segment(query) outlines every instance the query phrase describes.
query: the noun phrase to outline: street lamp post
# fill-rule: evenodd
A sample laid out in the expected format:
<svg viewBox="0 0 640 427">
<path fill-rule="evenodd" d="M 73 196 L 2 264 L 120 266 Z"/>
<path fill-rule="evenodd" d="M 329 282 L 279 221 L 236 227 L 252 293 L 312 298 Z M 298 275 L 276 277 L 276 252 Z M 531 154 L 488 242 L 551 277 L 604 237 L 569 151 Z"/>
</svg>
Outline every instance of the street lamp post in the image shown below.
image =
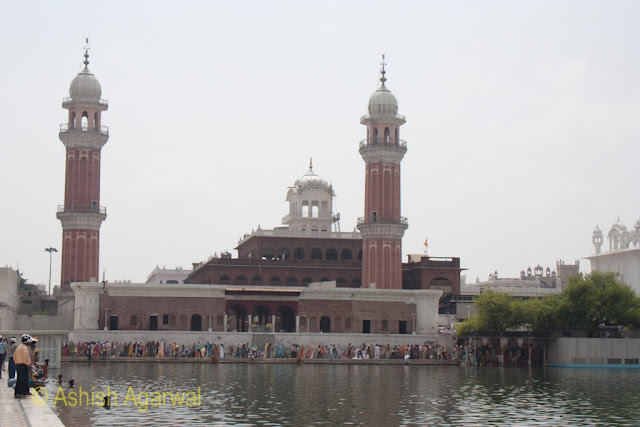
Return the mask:
<svg viewBox="0 0 640 427">
<path fill-rule="evenodd" d="M 45 252 L 48 252 L 50 255 L 50 263 L 49 282 L 49 293 L 51 296 L 51 282 L 52 262 L 52 253 L 54 252 L 58 252 L 56 248 L 50 247 L 49 248 L 45 248 Z"/>
</svg>

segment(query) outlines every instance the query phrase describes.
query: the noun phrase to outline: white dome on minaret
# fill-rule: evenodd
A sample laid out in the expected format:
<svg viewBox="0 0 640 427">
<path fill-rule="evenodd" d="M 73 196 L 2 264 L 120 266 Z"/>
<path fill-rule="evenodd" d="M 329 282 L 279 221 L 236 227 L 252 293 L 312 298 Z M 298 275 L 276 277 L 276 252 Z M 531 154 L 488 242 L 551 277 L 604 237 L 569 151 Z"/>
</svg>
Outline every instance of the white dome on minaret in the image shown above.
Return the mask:
<svg viewBox="0 0 640 427">
<path fill-rule="evenodd" d="M 69 92 L 70 96 L 73 101 L 96 103 L 100 101 L 102 92 L 100 83 L 93 73 L 88 69 L 89 59 L 88 49 L 85 49 L 84 69 L 80 72 L 77 75 L 72 81 L 70 85 Z"/>
<path fill-rule="evenodd" d="M 398 101 L 391 91 L 388 90 L 385 84 L 387 80 L 385 76 L 386 72 L 384 66 L 384 54 L 382 64 L 380 81 L 381 83 L 380 87 L 370 96 L 368 107 L 368 111 L 370 118 L 394 118 L 397 116 L 398 108 Z"/>
<path fill-rule="evenodd" d="M 598 225 L 597 225 L 594 231 L 593 230 L 593 235 L 596 236 L 602 236 L 603 233 L 602 232 Z"/>
</svg>

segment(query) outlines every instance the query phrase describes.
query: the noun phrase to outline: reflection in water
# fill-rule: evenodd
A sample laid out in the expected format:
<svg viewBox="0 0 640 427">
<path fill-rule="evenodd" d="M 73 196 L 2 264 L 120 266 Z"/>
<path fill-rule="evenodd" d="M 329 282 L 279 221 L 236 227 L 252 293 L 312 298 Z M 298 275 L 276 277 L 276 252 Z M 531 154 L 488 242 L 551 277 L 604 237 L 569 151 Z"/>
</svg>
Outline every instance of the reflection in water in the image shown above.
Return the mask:
<svg viewBox="0 0 640 427">
<path fill-rule="evenodd" d="M 110 411 L 98 406 L 66 407 L 60 403 L 53 408 L 67 426 L 108 425 L 113 426 L 154 425 L 309 424 L 409 425 L 478 424 L 532 424 L 581 425 L 637 423 L 640 419 L 640 371 L 573 369 L 480 368 L 451 366 L 321 365 L 212 364 L 136 363 L 84 364 L 70 363 L 61 370 L 65 381 L 74 378 L 77 386 L 89 391 L 105 391 L 109 386 L 118 396 L 117 406 L 112 400 Z M 143 392 L 189 392 L 201 389 L 201 405 L 196 407 L 180 406 L 152 407 L 141 413 L 131 402 L 123 406 L 129 386 L 137 393 Z M 48 385 L 49 403 L 53 404 L 57 386 L 53 383 Z"/>
</svg>

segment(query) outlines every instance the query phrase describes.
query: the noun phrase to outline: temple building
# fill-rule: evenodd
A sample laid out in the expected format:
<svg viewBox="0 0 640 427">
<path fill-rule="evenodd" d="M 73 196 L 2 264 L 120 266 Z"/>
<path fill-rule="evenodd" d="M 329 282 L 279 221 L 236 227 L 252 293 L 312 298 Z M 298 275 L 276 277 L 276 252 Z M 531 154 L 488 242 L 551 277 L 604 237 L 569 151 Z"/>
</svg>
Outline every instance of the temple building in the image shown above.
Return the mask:
<svg viewBox="0 0 640 427">
<path fill-rule="evenodd" d="M 108 132 L 101 124 L 100 113 L 108 107 L 101 97 L 101 85 L 88 69 L 88 50 L 85 50 L 85 67 L 71 83 L 70 96 L 62 105 L 69 110 L 69 118 L 60 135 L 67 149 L 67 169 L 64 206 L 57 213 L 63 224 L 63 277 L 60 296 L 71 288 L 75 299 L 74 332 L 95 330 L 152 331 L 207 331 L 219 333 L 273 333 L 277 332 L 361 334 L 371 333 L 428 336 L 437 336 L 439 307 L 444 295 L 457 294 L 460 289 L 460 258 L 438 258 L 411 255 L 407 263 L 402 264 L 402 237 L 408 226 L 407 219 L 401 216 L 400 163 L 407 151 L 407 143 L 399 138 L 399 129 L 406 119 L 398 113 L 398 101 L 386 86 L 386 71 L 382 62 L 380 85 L 370 98 L 367 113 L 359 120 L 366 128 L 366 137 L 358 146 L 365 165 L 365 215 L 358 219 L 358 231 L 342 232 L 339 228 L 339 214 L 333 209 L 334 187 L 315 172 L 311 160 L 306 172 L 289 187 L 286 196 L 289 207 L 280 227 L 268 230 L 259 227 L 241 238 L 237 245 L 238 258 L 225 253 L 194 265 L 194 271 L 155 269 L 145 283 L 98 283 L 99 226 L 107 215 L 99 200 L 100 151 L 108 138 Z"/>
<path fill-rule="evenodd" d="M 640 295 L 640 218 L 629 228 L 618 218 L 616 222 L 612 225 L 607 235 L 608 244 L 604 251 L 602 247 L 604 242 L 604 238 L 602 230 L 597 225 L 592 235 L 592 242 L 594 246 L 595 253 L 586 257 L 591 263 L 591 267 L 592 271 L 604 272 L 615 272 L 619 274 L 621 280 L 633 288 L 636 294 Z"/>
</svg>

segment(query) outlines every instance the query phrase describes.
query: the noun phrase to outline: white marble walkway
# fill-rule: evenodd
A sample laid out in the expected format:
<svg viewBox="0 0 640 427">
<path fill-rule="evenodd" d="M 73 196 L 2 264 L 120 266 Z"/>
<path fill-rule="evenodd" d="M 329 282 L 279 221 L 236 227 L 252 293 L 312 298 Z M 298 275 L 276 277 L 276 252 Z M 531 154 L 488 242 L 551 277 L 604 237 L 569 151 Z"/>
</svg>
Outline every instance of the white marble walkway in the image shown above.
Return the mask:
<svg viewBox="0 0 640 427">
<path fill-rule="evenodd" d="M 14 389 L 7 386 L 7 380 L 4 374 L 3 378 L 0 382 L 0 426 L 27 427 L 32 427 L 49 426 L 56 427 L 64 425 L 44 400 L 40 399 L 33 391 L 34 395 L 19 399 L 14 399 Z"/>
</svg>

